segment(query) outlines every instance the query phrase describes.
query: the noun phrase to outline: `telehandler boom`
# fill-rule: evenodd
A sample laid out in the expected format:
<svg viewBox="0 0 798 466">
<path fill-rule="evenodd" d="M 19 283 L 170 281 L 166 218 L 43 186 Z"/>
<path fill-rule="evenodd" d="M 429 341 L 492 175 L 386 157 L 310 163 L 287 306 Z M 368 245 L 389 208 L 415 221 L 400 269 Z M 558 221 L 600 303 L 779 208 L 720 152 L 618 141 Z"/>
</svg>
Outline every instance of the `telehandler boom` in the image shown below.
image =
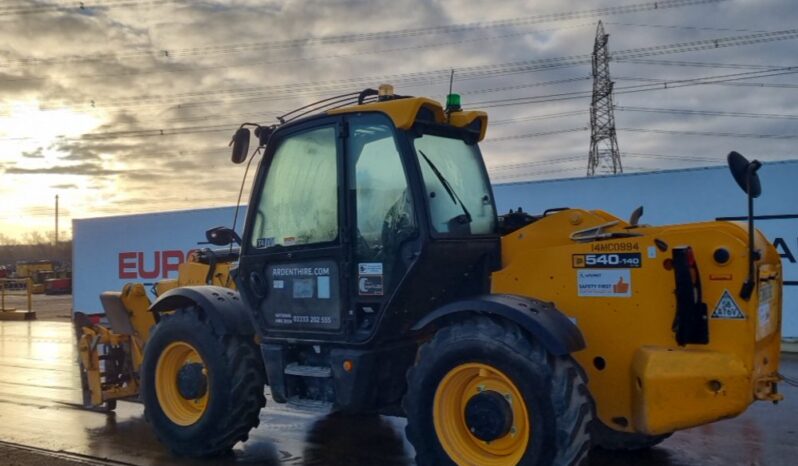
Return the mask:
<svg viewBox="0 0 798 466">
<path fill-rule="evenodd" d="M 600 210 L 552 209 L 539 216 L 517 211 L 497 216 L 493 194 L 478 145 L 485 136 L 488 119 L 484 112 L 461 110 L 458 96 L 451 95 L 445 107 L 430 99 L 395 95 L 390 86 L 325 100 L 284 116 L 276 126 L 243 125 L 233 138 L 233 162 L 246 161 L 252 126 L 263 156 L 256 173 L 242 237 L 223 226 L 207 231 L 208 241 L 225 249 L 199 251 L 181 268 L 179 279 L 158 283 L 152 304 L 141 285 L 128 284 L 122 292 L 102 294 L 106 323 L 81 315 L 76 316 L 87 405 L 112 407 L 116 399 L 139 397 L 158 438 L 177 455 L 208 456 L 228 450 L 258 424 L 267 383 L 274 401 L 303 409 L 385 413 L 407 417 L 406 435 L 415 448 L 417 464 L 568 466 L 583 463 L 591 444 L 613 449 L 638 449 L 656 445 L 675 431 L 738 415 L 756 400 L 778 402 L 782 275 L 779 254 L 752 223 L 711 222 L 663 226 L 639 225 L 639 213 L 628 222 Z M 752 201 L 759 193 L 758 164 L 733 153 L 728 156 L 733 175 Z"/>
</svg>

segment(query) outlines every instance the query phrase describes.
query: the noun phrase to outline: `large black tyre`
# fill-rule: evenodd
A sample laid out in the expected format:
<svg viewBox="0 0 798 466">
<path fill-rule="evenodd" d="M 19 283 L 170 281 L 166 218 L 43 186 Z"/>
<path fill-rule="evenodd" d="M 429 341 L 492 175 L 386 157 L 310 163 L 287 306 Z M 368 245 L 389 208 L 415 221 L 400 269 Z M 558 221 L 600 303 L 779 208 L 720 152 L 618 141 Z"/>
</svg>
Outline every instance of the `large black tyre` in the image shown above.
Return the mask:
<svg viewBox="0 0 798 466">
<path fill-rule="evenodd" d="M 402 405 L 408 418 L 406 434 L 416 451 L 416 462 L 421 466 L 438 465 L 479 466 L 516 464 L 527 466 L 570 466 L 584 464 L 590 447 L 589 426 L 593 416 L 593 405 L 586 386 L 586 375 L 570 356 L 553 356 L 513 323 L 483 318 L 476 318 L 446 326 L 420 348 L 416 364 L 407 372 L 408 389 Z M 466 421 L 475 386 L 479 396 L 495 392 L 510 401 L 509 393 L 520 394 L 522 404 L 512 403 L 512 428 L 495 434 L 493 442 L 485 442 L 472 435 L 475 426 Z M 468 401 L 463 416 L 455 410 L 441 410 L 458 398 Z M 462 418 L 463 427 L 459 427 L 460 420 L 445 421 L 443 413 Z M 467 388 L 459 392 L 453 383 L 461 378 Z M 470 368 L 477 368 L 476 379 L 468 381 Z M 499 454 L 491 446 L 511 449 Z M 524 419 L 516 413 L 526 413 L 528 418 Z"/>
<path fill-rule="evenodd" d="M 249 431 L 259 424 L 259 412 L 265 404 L 264 388 L 265 376 L 263 364 L 252 336 L 217 335 L 210 324 L 202 321 L 200 309 L 191 308 L 164 315 L 154 329 L 146 346 L 141 373 L 141 392 L 145 407 L 145 417 L 152 425 L 156 435 L 174 454 L 193 457 L 212 456 L 226 452 L 239 441 L 246 441 Z M 201 364 L 201 371 L 187 371 L 183 369 Z M 183 378 L 182 386 L 177 380 L 178 376 Z M 181 367 L 180 356 L 186 360 Z M 190 401 L 199 406 L 195 409 Z"/>
<path fill-rule="evenodd" d="M 635 451 L 649 449 L 659 444 L 671 436 L 672 433 L 657 435 L 650 435 L 635 433 L 620 432 L 610 428 L 596 418 L 591 425 L 591 435 L 593 446 L 607 450 L 614 451 Z"/>
</svg>

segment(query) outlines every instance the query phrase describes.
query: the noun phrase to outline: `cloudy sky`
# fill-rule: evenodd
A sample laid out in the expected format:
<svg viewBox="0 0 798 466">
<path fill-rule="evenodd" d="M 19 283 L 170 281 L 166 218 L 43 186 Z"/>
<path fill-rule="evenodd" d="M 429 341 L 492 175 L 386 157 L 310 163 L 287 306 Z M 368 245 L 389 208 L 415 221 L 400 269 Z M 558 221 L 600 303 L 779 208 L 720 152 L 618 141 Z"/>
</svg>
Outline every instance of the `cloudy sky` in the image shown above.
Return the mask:
<svg viewBox="0 0 798 466">
<path fill-rule="evenodd" d="M 241 121 L 273 122 L 275 115 L 324 97 L 392 82 L 399 93 L 444 98 L 450 69 L 455 69 L 455 89 L 463 95 L 464 106 L 487 109 L 492 123 L 482 149 L 495 182 L 585 176 L 589 143 L 590 55 L 599 19 L 610 36 L 618 137 L 625 173 L 723 164 L 729 149 L 763 160 L 796 159 L 798 86 L 796 51 L 798 8 L 794 0 L 661 0 L 648 3 L 644 0 L 281 0 L 100 0 L 94 1 L 2 0 L 0 10 L 0 235 L 19 238 L 29 231 L 53 232 L 53 197 L 60 195 L 62 236 L 68 235 L 71 218 L 234 204 L 244 169 L 229 163 L 228 139 Z"/>
</svg>

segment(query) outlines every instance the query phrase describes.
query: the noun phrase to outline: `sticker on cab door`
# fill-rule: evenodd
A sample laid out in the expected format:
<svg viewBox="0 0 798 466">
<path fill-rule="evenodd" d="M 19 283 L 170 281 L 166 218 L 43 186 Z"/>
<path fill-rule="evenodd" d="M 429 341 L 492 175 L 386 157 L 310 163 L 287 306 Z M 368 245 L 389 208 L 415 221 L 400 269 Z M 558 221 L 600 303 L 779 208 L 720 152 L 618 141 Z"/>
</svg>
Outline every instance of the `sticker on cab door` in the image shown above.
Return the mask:
<svg viewBox="0 0 798 466">
<path fill-rule="evenodd" d="M 275 245 L 275 238 L 273 237 L 268 237 L 266 238 L 258 238 L 256 242 L 256 248 L 266 248 L 271 247 Z"/>
<path fill-rule="evenodd" d="M 382 296 L 384 293 L 384 287 L 383 264 L 375 262 L 369 263 L 358 263 L 358 294 L 361 296 Z"/>
</svg>

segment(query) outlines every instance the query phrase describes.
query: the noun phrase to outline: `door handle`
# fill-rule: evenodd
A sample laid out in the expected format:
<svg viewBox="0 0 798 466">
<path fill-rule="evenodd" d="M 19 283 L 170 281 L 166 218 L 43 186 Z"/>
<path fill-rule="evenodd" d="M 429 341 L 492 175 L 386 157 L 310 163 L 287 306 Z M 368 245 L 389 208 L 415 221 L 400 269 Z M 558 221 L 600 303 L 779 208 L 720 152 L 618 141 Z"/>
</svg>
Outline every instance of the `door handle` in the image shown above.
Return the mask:
<svg viewBox="0 0 798 466">
<path fill-rule="evenodd" d="M 266 293 L 265 281 L 260 273 L 254 271 L 249 274 L 249 283 L 251 292 L 258 298 L 261 299 L 265 297 Z"/>
</svg>

